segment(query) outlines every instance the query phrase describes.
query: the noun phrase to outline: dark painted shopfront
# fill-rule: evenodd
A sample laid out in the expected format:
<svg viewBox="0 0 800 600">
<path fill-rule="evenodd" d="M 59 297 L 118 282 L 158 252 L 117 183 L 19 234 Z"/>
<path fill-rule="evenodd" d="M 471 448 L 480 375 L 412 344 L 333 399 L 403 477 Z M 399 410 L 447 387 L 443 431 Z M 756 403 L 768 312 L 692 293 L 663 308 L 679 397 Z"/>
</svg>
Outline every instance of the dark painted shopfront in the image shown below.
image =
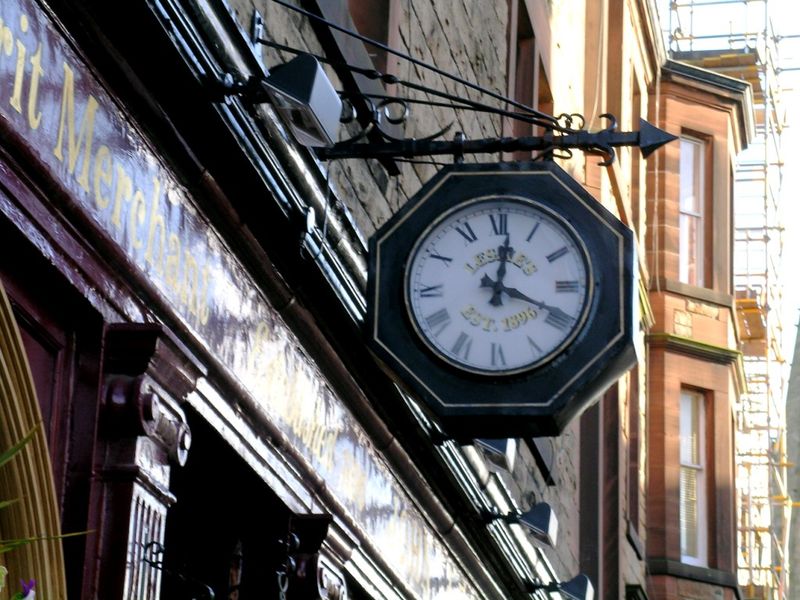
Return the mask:
<svg viewBox="0 0 800 600">
<path fill-rule="evenodd" d="M 2 532 L 55 536 L 59 517 L 62 532 L 89 532 L 63 540 L 63 559 L 56 543 L 38 543 L 5 561 L 13 580 L 34 575 L 13 569 L 51 569 L 37 583 L 45 598 L 201 598 L 210 587 L 220 597 L 277 597 L 289 528 L 311 545 L 297 552 L 321 553 L 307 581 L 289 577 L 288 597 L 524 597 L 524 580 L 550 581 L 556 576 L 540 552 L 501 523 L 486 527 L 481 511 L 508 507 L 473 450 L 432 443 L 423 426 L 429 423 L 379 369 L 357 337 L 363 306 L 365 248 L 348 216 L 331 211 L 329 236 L 337 237 L 338 247 L 320 244 L 320 231 L 306 228 L 308 211 L 320 202 L 321 174 L 306 169 L 268 119 L 224 98 L 210 81 L 229 68 L 254 69 L 259 66 L 227 12 L 201 2 L 81 3 L 2 0 L 0 20 L 0 277 L 20 333 L 5 332 L 3 346 L 25 349 L 39 405 L 21 393 L 4 395 L 3 445 L 11 444 L 40 420 L 33 473 L 7 485 L 33 504 L 2 510 Z M 31 532 L 15 531 L 24 510 L 50 512 Z M 211 39 L 231 45 L 216 55 Z"/>
</svg>

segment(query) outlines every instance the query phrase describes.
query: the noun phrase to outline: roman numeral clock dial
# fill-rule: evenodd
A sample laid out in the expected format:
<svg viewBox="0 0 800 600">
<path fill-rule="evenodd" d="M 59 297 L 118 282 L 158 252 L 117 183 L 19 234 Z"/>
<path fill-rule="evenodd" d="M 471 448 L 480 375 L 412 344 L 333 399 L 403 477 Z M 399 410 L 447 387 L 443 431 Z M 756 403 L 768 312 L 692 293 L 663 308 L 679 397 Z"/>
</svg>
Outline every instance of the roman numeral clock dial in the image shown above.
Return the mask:
<svg viewBox="0 0 800 600">
<path fill-rule="evenodd" d="M 423 344 L 440 359 L 461 370 L 482 374 L 512 375 L 535 368 L 550 360 L 575 338 L 585 321 L 593 290 L 591 269 L 585 246 L 570 224 L 549 208 L 529 198 L 496 196 L 471 200 L 452 209 L 433 222 L 414 244 L 405 271 L 405 301 L 413 327 Z"/>
</svg>

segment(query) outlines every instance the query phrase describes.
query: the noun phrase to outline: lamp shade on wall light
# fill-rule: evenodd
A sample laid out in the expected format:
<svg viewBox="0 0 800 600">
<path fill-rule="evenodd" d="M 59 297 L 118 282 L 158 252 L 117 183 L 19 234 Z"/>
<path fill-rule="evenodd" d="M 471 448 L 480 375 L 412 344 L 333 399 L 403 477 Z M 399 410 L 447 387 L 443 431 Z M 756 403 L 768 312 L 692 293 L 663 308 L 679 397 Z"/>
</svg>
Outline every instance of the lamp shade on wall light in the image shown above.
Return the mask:
<svg viewBox="0 0 800 600">
<path fill-rule="evenodd" d="M 270 69 L 270 75 L 260 82 L 266 90 L 274 107 L 299 143 L 308 147 L 328 147 L 334 144 L 338 135 L 342 106 L 342 102 L 322 67 L 315 57 L 307 54 L 300 54 L 288 62 Z"/>
<path fill-rule="evenodd" d="M 473 443 L 476 447 L 480 448 L 491 465 L 505 471 L 512 472 L 516 454 L 516 441 L 513 439 L 475 439 Z"/>
<path fill-rule="evenodd" d="M 531 593 L 539 590 L 543 590 L 550 594 L 558 592 L 564 600 L 594 600 L 594 589 L 590 579 L 584 574 L 579 574 L 570 580 L 563 582 L 556 582 L 547 584 L 537 583 L 529 583 L 526 590 Z"/>
<path fill-rule="evenodd" d="M 558 531 L 558 520 L 556 515 L 550 505 L 544 502 L 540 502 L 535 505 L 528 511 L 520 515 L 515 519 L 517 523 L 527 529 L 533 536 L 537 540 L 552 547 L 556 547 Z"/>
<path fill-rule="evenodd" d="M 579 574 L 572 579 L 560 585 L 559 591 L 563 597 L 569 600 L 593 600 L 594 596 L 594 588 L 589 578 L 584 574 Z"/>
</svg>

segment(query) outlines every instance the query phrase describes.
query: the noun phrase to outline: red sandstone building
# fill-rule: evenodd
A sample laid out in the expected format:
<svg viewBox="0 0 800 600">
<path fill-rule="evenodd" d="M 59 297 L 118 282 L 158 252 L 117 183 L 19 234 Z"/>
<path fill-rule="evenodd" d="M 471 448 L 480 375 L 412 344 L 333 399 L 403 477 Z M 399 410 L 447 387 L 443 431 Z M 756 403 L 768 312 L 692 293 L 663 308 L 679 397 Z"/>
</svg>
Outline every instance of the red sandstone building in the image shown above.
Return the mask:
<svg viewBox="0 0 800 600">
<path fill-rule="evenodd" d="M 752 99 L 747 83 L 670 60 L 662 69 L 660 112 L 663 126 L 681 139 L 663 151 L 662 169 L 649 172 L 650 180 L 662 193 L 657 194 L 662 200 L 652 203 L 648 212 L 651 278 L 650 299 L 655 323 L 649 332 L 647 548 L 653 598 L 708 597 L 721 593 L 736 598 L 736 498 L 734 454 L 737 403 L 743 387 L 742 358 L 735 345 L 737 337 L 732 289 L 733 171 L 735 157 L 753 134 Z"/>
<path fill-rule="evenodd" d="M 253 41 L 258 37 L 327 56 L 335 85 L 361 99 L 395 89 L 341 67 L 375 65 L 398 77 L 468 96 L 475 92 L 369 49 L 275 2 L 162 0 L 133 3 L 3 0 L 0 11 L 0 280 L 2 284 L 2 448 L 42 423 L 27 451 L 0 471 L 0 496 L 25 500 L 0 511 L 1 539 L 78 532 L 76 538 L 40 541 L 0 556 L 12 580 L 35 576 L 40 597 L 102 599 L 221 598 L 306 598 L 547 598 L 579 572 L 587 574 L 599 599 L 741 598 L 735 575 L 734 409 L 742 383 L 732 308 L 732 163 L 753 128 L 748 84 L 665 59 L 653 4 L 647 1 L 578 2 L 574 11 L 557 2 L 301 1 L 302 8 L 419 56 L 432 65 L 545 112 L 615 113 L 623 130 L 636 129 L 642 117 L 680 138 L 646 160 L 624 148 L 611 168 L 599 167 L 597 156 L 557 157 L 570 174 L 635 233 L 638 247 L 639 363 L 558 437 L 499 441 L 491 453 L 483 443 L 449 439 L 367 350 L 361 329 L 365 310 L 365 240 L 434 174 L 437 166 L 380 160 L 340 161 L 330 168 L 294 139 L 273 108 L 231 93 L 230 79 L 241 82 L 288 57 Z M 453 120 L 471 138 L 537 133 L 534 125 L 438 106 L 393 133 L 417 138 Z M 557 542 L 548 545 L 506 518 L 549 503 L 560 524 Z M 291 553 L 281 542 L 291 528 L 308 544 Z M 290 552 L 307 570 L 281 578 Z"/>
</svg>

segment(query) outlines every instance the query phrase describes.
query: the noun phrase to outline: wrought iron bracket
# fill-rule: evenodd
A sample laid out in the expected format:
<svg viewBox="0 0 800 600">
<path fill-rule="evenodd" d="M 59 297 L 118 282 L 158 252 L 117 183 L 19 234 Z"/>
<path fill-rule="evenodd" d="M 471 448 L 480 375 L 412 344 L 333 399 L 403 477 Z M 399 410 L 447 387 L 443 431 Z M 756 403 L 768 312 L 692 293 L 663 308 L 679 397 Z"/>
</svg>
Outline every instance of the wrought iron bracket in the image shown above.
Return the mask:
<svg viewBox="0 0 800 600">
<path fill-rule="evenodd" d="M 421 140 L 410 139 L 378 143 L 338 143 L 331 147 L 318 149 L 317 156 L 323 160 L 350 158 L 373 158 L 396 157 L 411 158 L 420 156 L 451 155 L 458 157 L 468 154 L 525 151 L 538 151 L 579 149 L 587 152 L 602 154 L 605 158 L 599 165 L 609 166 L 615 161 L 615 148 L 623 146 L 638 146 L 645 158 L 665 144 L 678 138 L 641 119 L 639 131 L 626 132 L 616 131 L 617 121 L 613 115 L 604 114 L 600 116 L 611 122 L 606 129 L 594 132 L 579 130 L 561 132 L 549 131 L 542 136 L 510 137 L 467 140 L 457 137 L 451 141 L 425 139 Z"/>
<path fill-rule="evenodd" d="M 180 583 L 183 587 L 193 590 L 192 598 L 199 600 L 215 600 L 215 595 L 213 588 L 209 585 L 195 578 L 178 571 L 165 567 L 163 558 L 165 551 L 165 547 L 160 543 L 156 541 L 151 541 L 145 544 L 141 561 L 154 569 L 161 571 L 165 576 L 173 579 Z"/>
</svg>

